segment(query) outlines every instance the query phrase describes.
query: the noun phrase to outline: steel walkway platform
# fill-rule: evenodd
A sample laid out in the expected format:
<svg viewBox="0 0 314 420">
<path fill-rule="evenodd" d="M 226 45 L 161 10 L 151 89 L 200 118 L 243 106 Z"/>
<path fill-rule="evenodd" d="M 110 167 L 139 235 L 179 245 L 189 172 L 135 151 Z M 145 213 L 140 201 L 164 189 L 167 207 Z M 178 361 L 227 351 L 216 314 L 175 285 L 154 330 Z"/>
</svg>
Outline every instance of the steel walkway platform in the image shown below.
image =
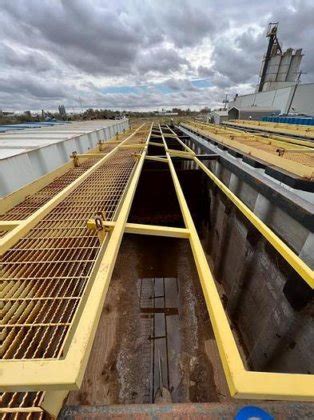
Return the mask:
<svg viewBox="0 0 314 420">
<path fill-rule="evenodd" d="M 18 204 L 3 215 L 0 227 L 5 233 L 0 240 L 0 253 L 2 257 L 0 286 L 2 315 L 1 338 L 0 384 L 3 418 L 18 415 L 31 418 L 43 418 L 48 414 L 54 417 L 58 414 L 69 391 L 80 388 L 121 242 L 124 233 L 164 236 L 182 238 L 189 241 L 216 339 L 230 393 L 234 398 L 242 398 L 314 401 L 314 380 L 312 375 L 298 374 L 281 374 L 249 371 L 242 359 L 221 300 L 179 180 L 174 161 L 182 159 L 192 160 L 243 214 L 310 287 L 314 286 L 314 272 L 206 167 L 193 151 L 167 126 L 143 124 L 131 133 L 102 145 L 100 152 L 73 156 L 74 168 L 42 190 Z M 184 220 L 184 228 L 128 223 L 128 217 L 145 160 L 155 162 L 168 168 Z M 149 154 L 150 146 L 158 147 L 161 153 L 156 157 Z"/>
<path fill-rule="evenodd" d="M 262 121 L 242 120 L 234 120 L 230 121 L 224 122 L 224 125 L 231 127 L 237 128 L 237 127 L 254 131 L 270 133 L 288 136 L 298 138 L 305 139 L 314 140 L 314 128 L 308 125 L 292 124 L 278 123 Z"/>
<path fill-rule="evenodd" d="M 209 137 L 216 144 L 223 148 L 230 148 L 236 156 L 241 154 L 264 165 L 277 168 L 277 170 L 282 171 L 309 183 L 313 182 L 314 174 L 314 143 L 308 140 L 295 139 L 287 137 L 281 137 L 273 135 L 267 136 L 257 133 L 252 134 L 236 128 L 225 125 L 219 126 L 212 124 L 207 124 L 191 121 L 182 125 L 182 127 L 189 129 L 200 135 Z"/>
</svg>

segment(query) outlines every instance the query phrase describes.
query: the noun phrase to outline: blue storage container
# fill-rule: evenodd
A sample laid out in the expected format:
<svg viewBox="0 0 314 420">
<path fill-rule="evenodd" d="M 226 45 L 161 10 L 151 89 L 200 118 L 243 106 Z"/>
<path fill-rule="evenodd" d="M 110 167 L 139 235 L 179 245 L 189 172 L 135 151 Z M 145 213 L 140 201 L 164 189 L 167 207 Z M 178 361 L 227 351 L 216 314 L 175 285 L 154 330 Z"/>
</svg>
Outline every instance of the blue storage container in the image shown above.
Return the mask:
<svg viewBox="0 0 314 420">
<path fill-rule="evenodd" d="M 313 126 L 314 124 L 314 117 L 305 117 L 291 116 L 287 117 L 281 116 L 264 116 L 263 118 L 262 116 L 262 121 L 268 122 L 279 123 L 291 124 L 304 125 L 309 125 Z"/>
</svg>

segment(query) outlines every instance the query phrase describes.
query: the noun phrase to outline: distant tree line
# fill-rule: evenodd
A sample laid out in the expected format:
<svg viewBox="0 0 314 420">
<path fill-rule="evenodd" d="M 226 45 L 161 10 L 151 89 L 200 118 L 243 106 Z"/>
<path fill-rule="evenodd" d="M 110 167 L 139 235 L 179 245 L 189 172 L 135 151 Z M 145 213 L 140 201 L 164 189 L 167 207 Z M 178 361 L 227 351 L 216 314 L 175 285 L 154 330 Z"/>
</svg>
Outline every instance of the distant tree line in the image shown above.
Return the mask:
<svg viewBox="0 0 314 420">
<path fill-rule="evenodd" d="M 63 114 L 59 112 L 50 112 L 33 115 L 30 111 L 26 111 L 22 114 L 12 114 L 3 112 L 0 112 L 0 125 L 7 124 L 13 124 L 46 121 L 47 119 L 54 120 L 66 120 L 70 121 L 81 120 L 110 119 L 115 119 L 124 116 L 131 119 L 138 118 L 150 118 L 160 114 L 160 111 L 117 111 L 109 109 L 95 109 L 91 108 L 75 114 Z M 211 110 L 206 107 L 199 111 L 193 111 L 190 109 L 181 109 L 175 107 L 165 112 L 177 113 L 180 116 L 194 116 L 200 113 L 207 113 Z"/>
</svg>

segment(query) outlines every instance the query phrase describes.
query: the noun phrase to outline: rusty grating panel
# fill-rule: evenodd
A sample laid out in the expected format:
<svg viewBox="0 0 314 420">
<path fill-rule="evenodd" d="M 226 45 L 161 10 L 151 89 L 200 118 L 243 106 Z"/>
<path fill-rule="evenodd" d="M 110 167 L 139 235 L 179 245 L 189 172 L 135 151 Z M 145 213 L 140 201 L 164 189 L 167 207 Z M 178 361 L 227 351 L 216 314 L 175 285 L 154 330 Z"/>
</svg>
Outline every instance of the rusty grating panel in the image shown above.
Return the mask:
<svg viewBox="0 0 314 420">
<path fill-rule="evenodd" d="M 55 195 L 76 179 L 95 163 L 96 159 L 94 158 L 82 163 L 81 167 L 73 168 L 68 172 L 45 187 L 37 193 L 29 197 L 21 203 L 14 207 L 9 211 L 5 214 L 0 217 L 1 220 L 22 220 L 30 215 L 44 204 Z"/>
<path fill-rule="evenodd" d="M 98 160 L 115 147 L 111 144 L 102 144 L 103 153 L 99 153 L 99 157 L 94 156 L 81 163 L 79 167 L 74 167 L 42 189 L 36 193 L 27 198 L 21 203 L 13 207 L 11 210 L 0 216 L 0 220 L 22 220 L 26 218 L 42 206 L 58 193 L 78 178 L 98 161 Z M 128 136 L 127 135 L 118 137 L 122 140 Z"/>
<path fill-rule="evenodd" d="M 82 184 L 54 209 L 23 238 L 3 256 L 1 267 L 1 277 L 0 282 L 2 314 L 0 358 L 8 359 L 60 358 L 63 354 L 65 339 L 72 325 L 73 319 L 87 285 L 100 248 L 97 233 L 87 230 L 86 221 L 98 211 L 104 211 L 107 220 L 113 220 L 120 201 L 136 162 L 134 158 L 134 150 L 123 149 L 89 176 Z M 38 407 L 43 397 L 43 392 L 19 393 L 2 393 L 0 407 L 28 407 Z M 63 175 L 64 181 L 57 180 L 45 188 L 48 198 L 41 191 L 33 196 L 40 196 L 36 203 L 38 207 L 79 175 L 70 169 L 68 178 Z M 22 202 L 9 212 L 11 217 L 21 219 L 35 210 L 31 204 L 24 206 Z M 142 129 L 127 142 L 138 143 L 146 139 L 147 129 Z M 84 171 L 94 163 L 94 158 L 81 165 Z M 32 418 L 42 418 L 43 413 L 33 413 Z M 13 415 L 5 413 L 3 418 Z"/>
</svg>

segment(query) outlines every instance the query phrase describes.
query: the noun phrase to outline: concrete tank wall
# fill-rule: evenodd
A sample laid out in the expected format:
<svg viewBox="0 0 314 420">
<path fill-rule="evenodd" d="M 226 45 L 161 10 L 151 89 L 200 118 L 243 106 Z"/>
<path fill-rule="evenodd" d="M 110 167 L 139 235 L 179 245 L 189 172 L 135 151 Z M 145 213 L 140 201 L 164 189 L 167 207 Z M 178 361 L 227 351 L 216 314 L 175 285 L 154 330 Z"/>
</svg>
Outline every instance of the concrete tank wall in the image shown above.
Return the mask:
<svg viewBox="0 0 314 420">
<path fill-rule="evenodd" d="M 314 361 L 312 355 L 312 349 L 314 345 L 314 331 L 312 317 L 314 306 L 313 291 L 283 259 L 280 255 L 214 185 L 205 177 L 204 183 L 203 206 L 207 209 L 207 216 L 202 230 L 204 247 L 210 258 L 220 294 L 231 323 L 240 335 L 246 362 L 251 369 L 267 371 L 298 373 L 314 373 Z M 311 266 L 314 267 L 314 257 L 310 256 L 314 241 L 313 233 L 276 205 L 276 201 L 270 201 L 244 180 L 217 161 L 211 161 L 208 166 L 219 178 L 281 237 Z M 191 140 L 187 140 L 187 144 L 197 152 L 208 153 L 208 151 Z M 187 161 L 188 168 L 195 168 L 194 163 Z"/>
<path fill-rule="evenodd" d="M 222 286 L 221 296 L 228 314 L 232 323 L 240 333 L 242 342 L 246 355 L 246 361 L 252 369 L 269 371 L 299 373 L 314 373 L 314 362 L 311 356 L 314 343 L 314 331 L 312 321 L 313 301 L 310 288 L 287 265 L 252 226 L 234 209 L 229 207 L 223 196 L 209 188 L 210 210 L 208 220 L 208 225 L 205 230 L 204 241 L 207 251 L 212 258 L 215 277 Z M 256 201 L 251 193 L 251 202 Z"/>
</svg>

